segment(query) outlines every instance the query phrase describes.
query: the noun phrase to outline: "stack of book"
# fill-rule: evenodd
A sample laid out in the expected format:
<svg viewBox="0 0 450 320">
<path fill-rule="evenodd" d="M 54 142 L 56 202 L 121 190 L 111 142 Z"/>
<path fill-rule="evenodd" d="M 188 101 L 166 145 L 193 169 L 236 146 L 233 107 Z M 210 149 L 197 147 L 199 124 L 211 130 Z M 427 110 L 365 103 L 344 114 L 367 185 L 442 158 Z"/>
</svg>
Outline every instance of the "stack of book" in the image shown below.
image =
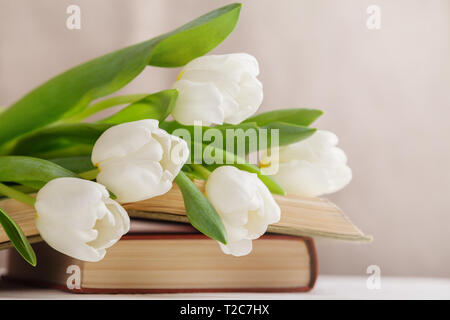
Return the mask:
<svg viewBox="0 0 450 320">
<path fill-rule="evenodd" d="M 180 190 L 175 186 L 165 195 L 147 200 L 124 205 L 132 219 L 130 232 L 109 249 L 104 259 L 95 263 L 79 261 L 57 252 L 42 242 L 34 225 L 34 212 L 32 208 L 13 200 L 2 200 L 0 204 L 20 226 L 34 247 L 38 262 L 37 267 L 30 267 L 14 250 L 10 250 L 7 272 L 3 277 L 8 280 L 82 293 L 113 293 L 178 292 L 199 292 L 262 291 L 266 292 L 307 291 L 313 287 L 317 277 L 317 259 L 313 238 L 318 237 L 368 242 L 371 238 L 363 234 L 343 213 L 339 208 L 326 199 L 291 196 L 274 196 L 282 211 L 280 223 L 269 226 L 267 234 L 253 242 L 253 250 L 248 256 L 234 257 L 223 253 L 216 242 L 199 233 L 188 223 Z M 11 246 L 6 235 L 0 226 L 0 250 Z"/>
</svg>

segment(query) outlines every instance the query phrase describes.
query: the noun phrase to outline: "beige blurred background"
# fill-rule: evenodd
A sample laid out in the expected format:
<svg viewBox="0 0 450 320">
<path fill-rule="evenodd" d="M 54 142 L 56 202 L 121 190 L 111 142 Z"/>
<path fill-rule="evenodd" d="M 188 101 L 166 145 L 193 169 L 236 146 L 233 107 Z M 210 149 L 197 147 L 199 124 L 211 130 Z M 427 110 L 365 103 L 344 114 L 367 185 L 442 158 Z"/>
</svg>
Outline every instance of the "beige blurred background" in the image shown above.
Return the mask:
<svg viewBox="0 0 450 320">
<path fill-rule="evenodd" d="M 382 275 L 450 277 L 450 94 L 450 2 L 445 0 L 380 0 L 302 1 L 244 0 L 240 21 L 233 34 L 216 49 L 215 53 L 247 52 L 256 56 L 260 63 L 265 98 L 260 111 L 279 108 L 296 107 L 322 108 L 326 113 L 317 123 L 318 127 L 336 132 L 340 139 L 340 145 L 347 153 L 354 175 L 352 183 L 345 189 L 329 197 L 341 207 L 361 229 L 375 238 L 373 244 L 357 244 L 321 240 L 317 242 L 321 273 L 365 275 L 367 266 L 374 264 L 380 266 Z M 35 86 L 69 67 L 112 50 L 141 41 L 170 30 L 206 12 L 230 2 L 215 0 L 176 1 L 160 0 L 39 0 L 0 0 L 0 105 L 9 105 Z M 141 76 L 121 91 L 129 93 L 151 92 L 168 88 L 178 71 L 148 67 Z M 74 3 L 81 7 L 81 30 L 67 30 L 66 25 L 66 7 Z M 375 4 L 381 8 L 381 30 L 369 30 L 366 26 L 367 6 Z"/>
</svg>

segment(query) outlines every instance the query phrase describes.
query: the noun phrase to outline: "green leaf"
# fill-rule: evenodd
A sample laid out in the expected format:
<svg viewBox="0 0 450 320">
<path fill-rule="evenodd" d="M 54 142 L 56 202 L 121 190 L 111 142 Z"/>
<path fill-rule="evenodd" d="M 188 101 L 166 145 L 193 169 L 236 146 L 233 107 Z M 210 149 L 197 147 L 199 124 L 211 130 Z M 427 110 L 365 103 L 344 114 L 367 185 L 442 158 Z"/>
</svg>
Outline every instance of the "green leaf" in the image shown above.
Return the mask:
<svg viewBox="0 0 450 320">
<path fill-rule="evenodd" d="M 173 31 L 144 42 L 116 51 L 87 62 L 69 70 L 51 79 L 26 95 L 8 109 L 0 114 L 0 146 L 25 134 L 50 124 L 64 117 L 70 117 L 84 110 L 92 100 L 111 94 L 123 87 L 133 79 L 148 65 L 171 67 L 178 67 L 210 51 L 228 36 L 234 28 L 237 22 L 241 6 L 240 4 L 232 4 L 213 11 Z"/>
<path fill-rule="evenodd" d="M 92 154 L 93 144 L 75 144 L 62 148 L 54 149 L 47 152 L 29 155 L 31 156 L 49 160 L 50 159 L 68 157 L 73 157 L 88 156 Z"/>
<path fill-rule="evenodd" d="M 86 146 L 86 150 L 82 149 L 84 156 L 85 152 L 89 155 L 92 147 L 103 132 L 112 126 L 112 124 L 94 123 L 75 123 L 73 124 L 66 124 L 45 128 L 27 136 L 18 141 L 11 153 L 18 155 L 26 155 L 44 158 L 55 157 L 55 154 L 49 153 L 51 151 L 59 150 L 82 145 Z"/>
<path fill-rule="evenodd" d="M 117 124 L 134 121 L 145 119 L 155 119 L 161 122 L 170 114 L 175 104 L 179 92 L 175 89 L 169 89 L 148 96 L 131 104 L 110 117 L 103 119 L 98 122 L 102 123 Z"/>
<path fill-rule="evenodd" d="M 287 123 L 279 122 L 273 122 L 262 127 L 268 129 L 268 133 L 272 130 L 279 130 L 279 146 L 282 146 L 291 144 L 305 139 L 312 135 L 318 129 L 314 128 L 311 128 L 304 126 Z M 272 141 L 270 141 L 270 133 L 268 135 L 269 140 L 268 143 L 268 147 L 272 145 Z"/>
<path fill-rule="evenodd" d="M 185 164 L 182 168 L 182 170 L 186 175 L 187 176 L 192 180 L 205 180 L 205 178 L 199 174 L 199 173 L 192 169 L 190 165 Z"/>
<path fill-rule="evenodd" d="M 35 253 L 28 240 L 20 228 L 15 221 L 8 216 L 5 211 L 0 208 L 0 223 L 11 242 L 22 257 L 32 266 L 36 266 L 37 262 Z"/>
<path fill-rule="evenodd" d="M 241 170 L 257 174 L 258 178 L 266 185 L 270 192 L 276 194 L 285 195 L 286 193 L 284 189 L 271 177 L 263 174 L 260 169 L 260 168 L 252 164 L 248 163 L 242 158 L 234 154 L 210 145 L 206 146 L 195 142 L 187 142 L 191 149 L 195 148 L 195 146 L 202 149 L 203 161 L 208 164 L 212 164 L 212 168 L 219 166 L 228 165 L 234 166 Z M 194 158 L 196 154 L 190 159 L 195 163 L 199 160 Z M 205 148 L 210 148 L 209 152 L 204 152 Z M 208 156 L 212 156 L 209 159 Z"/>
<path fill-rule="evenodd" d="M 235 125 L 230 125 L 214 127 L 220 129 L 223 133 L 223 145 L 225 149 L 227 148 L 226 132 L 232 130 L 231 132 L 235 135 L 233 144 L 234 146 L 234 153 L 237 154 L 240 146 L 245 145 L 244 149 L 246 154 L 260 150 L 268 149 L 274 146 L 282 146 L 291 144 L 302 140 L 308 137 L 314 133 L 317 129 L 283 122 L 273 122 L 263 126 L 259 126 L 256 122 L 248 122 Z M 275 133 L 274 130 L 278 131 L 278 135 L 274 135 L 274 137 L 278 137 L 278 141 L 272 141 L 272 135 Z M 267 130 L 265 135 L 261 135 L 263 130 Z M 253 143 L 250 143 L 250 139 L 254 139 Z M 252 136 L 252 132 L 256 133 Z M 204 131 L 207 132 L 208 128 Z"/>
<path fill-rule="evenodd" d="M 263 150 L 271 147 L 273 143 L 279 146 L 283 146 L 297 142 L 307 138 L 314 133 L 317 129 L 283 122 L 275 122 L 262 126 L 258 126 L 256 122 L 248 122 L 235 125 L 227 124 L 213 127 L 199 126 L 186 126 L 174 121 L 165 121 L 159 126 L 170 133 L 174 133 L 178 129 L 183 129 L 188 131 L 192 140 L 196 131 L 203 137 L 214 130 L 220 130 L 222 140 L 221 144 L 224 149 L 232 151 L 236 154 L 241 150 L 246 154 L 259 150 Z M 278 144 L 271 139 L 273 133 L 272 130 L 278 130 Z M 227 145 L 227 132 L 232 139 L 228 141 L 233 143 L 234 149 Z M 266 130 L 266 134 L 262 135 L 262 130 Z M 256 137 L 252 144 L 249 138 L 253 139 Z M 203 144 L 208 144 L 210 141 L 204 141 Z"/>
<path fill-rule="evenodd" d="M 9 184 L 10 187 L 20 192 L 27 194 L 31 193 L 35 193 L 39 188 L 35 188 L 26 186 L 13 183 L 4 183 L 6 184 L 4 185 Z M 0 197 L 7 197 L 6 195 L 0 194 Z"/>
<path fill-rule="evenodd" d="M 59 122 L 61 123 L 70 123 L 81 122 L 87 118 L 97 113 L 112 107 L 133 103 L 146 97 L 149 94 L 132 94 L 128 95 L 123 95 L 115 96 L 105 99 L 96 102 L 90 105 L 83 111 L 69 118 L 65 118 Z"/>
<path fill-rule="evenodd" d="M 192 126 L 182 126 L 190 132 L 191 138 L 189 141 L 179 132 L 175 131 L 179 126 L 179 124 L 174 122 L 168 123 L 165 122 L 160 126 L 172 133 L 177 134 L 186 141 L 190 150 L 190 163 L 205 163 L 208 165 L 214 164 L 221 165 L 231 165 L 243 170 L 257 174 L 259 179 L 268 187 L 269 191 L 276 194 L 285 195 L 285 191 L 272 177 L 264 175 L 257 166 L 247 163 L 244 159 L 233 153 L 226 150 L 226 144 L 223 145 L 225 149 L 218 148 L 210 144 L 208 145 L 198 142 L 193 138 L 195 128 Z M 201 150 L 201 159 L 196 158 L 197 154 L 196 149 Z M 208 129 L 204 127 L 197 127 L 201 132 Z M 315 129 L 310 129 L 314 132 Z M 209 152 L 205 152 L 206 149 Z"/>
<path fill-rule="evenodd" d="M 75 173 L 80 173 L 88 171 L 95 169 L 95 166 L 92 164 L 90 156 L 78 156 L 76 157 L 72 157 L 58 158 L 50 159 L 48 160 L 56 164 Z"/>
<path fill-rule="evenodd" d="M 7 182 L 14 182 L 30 186 L 40 186 L 53 179 L 61 177 L 79 177 L 74 173 L 52 162 L 45 160 L 36 158 L 21 156 L 0 156 L 0 181 Z"/>
<path fill-rule="evenodd" d="M 31 181 L 23 180 L 25 181 L 20 181 L 20 184 L 28 188 L 32 188 L 35 192 L 36 191 L 42 188 L 46 183 L 47 182 L 41 181 Z"/>
<path fill-rule="evenodd" d="M 237 23 L 242 5 L 238 3 L 234 3 L 215 10 L 204 15 L 193 21 L 170 33 L 162 36 L 163 40 L 160 40 L 156 48 L 154 48 L 149 64 L 162 67 L 178 67 L 184 65 L 196 57 L 204 55 L 213 49 L 231 33 Z"/>
<path fill-rule="evenodd" d="M 209 237 L 222 243 L 227 244 L 226 235 L 226 230 L 219 215 L 209 201 L 196 186 L 186 175 L 183 171 L 180 171 L 175 180 L 175 181 L 180 188 L 183 196 L 187 216 L 191 224 L 198 230 Z"/>
<path fill-rule="evenodd" d="M 293 109 L 283 109 L 275 110 L 259 114 L 249 118 L 244 121 L 244 123 L 253 122 L 257 123 L 258 126 L 264 126 L 269 124 L 273 122 L 282 122 L 297 125 L 304 126 L 308 126 L 312 123 L 323 114 L 323 111 L 315 109 L 295 108 Z"/>
<path fill-rule="evenodd" d="M 160 121 L 164 120 L 170 113 L 176 100 L 178 93 L 176 89 L 169 89 L 148 96 L 132 104 L 110 117 L 99 121 L 102 123 L 74 123 L 57 125 L 39 130 L 20 139 L 12 149 L 11 154 L 33 156 L 43 158 L 89 155 L 95 142 L 105 130 L 116 124 L 150 118 L 156 119 Z"/>
</svg>

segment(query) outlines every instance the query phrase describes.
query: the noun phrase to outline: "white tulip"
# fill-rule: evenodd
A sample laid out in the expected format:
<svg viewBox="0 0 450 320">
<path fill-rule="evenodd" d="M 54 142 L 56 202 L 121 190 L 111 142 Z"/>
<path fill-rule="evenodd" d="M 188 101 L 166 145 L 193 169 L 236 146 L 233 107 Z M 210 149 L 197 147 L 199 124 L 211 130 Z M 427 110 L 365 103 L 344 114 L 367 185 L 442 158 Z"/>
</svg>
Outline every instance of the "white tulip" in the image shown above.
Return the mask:
<svg viewBox="0 0 450 320">
<path fill-rule="evenodd" d="M 197 121 L 202 121 L 202 125 L 230 123 L 238 124 L 256 112 L 262 102 L 263 96 L 262 83 L 256 78 L 259 73 L 258 61 L 252 56 L 245 53 L 237 53 L 222 55 L 210 55 L 197 58 L 188 63 L 183 69 L 173 87 L 178 90 L 179 95 L 172 113 L 173 118 L 184 125 L 193 125 Z"/>
<path fill-rule="evenodd" d="M 178 137 L 169 134 L 158 127 L 158 121 L 151 119 L 137 121 L 121 124 L 110 128 L 101 135 L 94 145 L 92 153 L 92 163 L 100 168 L 96 180 L 105 186 L 116 195 L 119 202 L 133 202 L 148 199 L 165 193 L 170 190 L 174 179 L 189 156 L 189 150 L 186 142 Z"/>
<path fill-rule="evenodd" d="M 280 218 L 280 209 L 268 189 L 260 180 L 256 174 L 242 171 L 232 166 L 221 166 L 213 171 L 208 178 L 205 188 L 207 197 L 220 216 L 224 224 L 227 234 L 227 246 L 219 243 L 224 253 L 239 256 L 247 255 L 252 249 L 252 240 L 257 239 L 266 232 L 268 225 L 278 222 Z"/>
<path fill-rule="evenodd" d="M 289 194 L 293 194 L 305 196 L 318 196 L 335 192 L 346 186 L 352 178 L 352 171 L 347 165 L 347 158 L 344 152 L 340 148 L 336 147 L 338 140 L 337 136 L 332 132 L 319 130 L 310 137 L 299 142 L 279 148 L 278 163 L 271 163 L 269 167 L 264 170 L 271 171 L 270 166 L 278 165 L 278 169 L 273 177 L 285 190 Z"/>
<path fill-rule="evenodd" d="M 128 232 L 130 227 L 130 222 L 127 212 L 115 201 L 111 199 L 105 187 L 95 182 L 76 178 L 57 178 L 49 182 L 38 192 L 35 207 L 37 214 L 35 224 L 42 238 L 54 249 L 67 255 L 80 260 L 95 262 L 103 259 L 107 249 L 119 240 L 121 236 Z"/>
</svg>

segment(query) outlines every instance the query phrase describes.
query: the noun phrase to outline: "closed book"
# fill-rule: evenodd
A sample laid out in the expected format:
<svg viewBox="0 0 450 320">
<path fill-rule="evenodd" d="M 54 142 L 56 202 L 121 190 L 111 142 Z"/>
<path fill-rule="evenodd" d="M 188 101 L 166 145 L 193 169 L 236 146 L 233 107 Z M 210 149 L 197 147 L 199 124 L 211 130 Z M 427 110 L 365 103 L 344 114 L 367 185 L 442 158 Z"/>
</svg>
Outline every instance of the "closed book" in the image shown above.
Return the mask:
<svg viewBox="0 0 450 320">
<path fill-rule="evenodd" d="M 33 245 L 37 255 L 38 267 L 31 267 L 13 250 L 9 250 L 9 261 L 5 279 L 46 287 L 52 287 L 76 293 L 165 293 L 188 292 L 283 292 L 308 291 L 313 287 L 317 276 L 317 260 L 313 240 L 308 237 L 268 234 L 253 242 L 253 250 L 248 256 L 236 257 L 224 254 L 216 241 L 209 239 L 186 224 L 132 220 L 132 230 L 120 239 L 114 246 L 108 249 L 105 258 L 98 262 L 85 262 L 71 258 L 54 250 L 42 242 Z"/>
</svg>

